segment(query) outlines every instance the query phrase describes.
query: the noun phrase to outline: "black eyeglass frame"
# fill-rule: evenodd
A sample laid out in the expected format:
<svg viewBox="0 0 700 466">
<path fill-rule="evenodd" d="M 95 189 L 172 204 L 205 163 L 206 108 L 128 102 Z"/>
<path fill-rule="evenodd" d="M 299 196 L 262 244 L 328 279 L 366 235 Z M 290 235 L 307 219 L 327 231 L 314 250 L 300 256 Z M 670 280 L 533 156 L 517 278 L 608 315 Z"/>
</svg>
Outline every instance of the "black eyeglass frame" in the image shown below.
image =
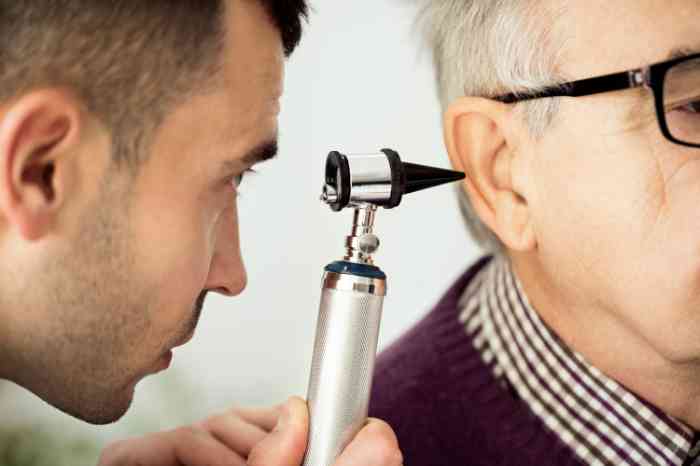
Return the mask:
<svg viewBox="0 0 700 466">
<path fill-rule="evenodd" d="M 580 97 L 615 91 L 630 89 L 645 86 L 653 91 L 658 123 L 662 133 L 667 139 L 677 144 L 688 147 L 700 148 L 700 143 L 694 144 L 680 140 L 672 135 L 667 124 L 664 106 L 664 81 L 669 70 L 680 63 L 692 60 L 700 59 L 700 53 L 697 53 L 657 63 L 644 67 L 606 75 L 569 82 L 545 88 L 539 91 L 520 93 L 511 93 L 495 97 L 495 100 L 509 104 L 542 98 L 557 97 Z"/>
</svg>

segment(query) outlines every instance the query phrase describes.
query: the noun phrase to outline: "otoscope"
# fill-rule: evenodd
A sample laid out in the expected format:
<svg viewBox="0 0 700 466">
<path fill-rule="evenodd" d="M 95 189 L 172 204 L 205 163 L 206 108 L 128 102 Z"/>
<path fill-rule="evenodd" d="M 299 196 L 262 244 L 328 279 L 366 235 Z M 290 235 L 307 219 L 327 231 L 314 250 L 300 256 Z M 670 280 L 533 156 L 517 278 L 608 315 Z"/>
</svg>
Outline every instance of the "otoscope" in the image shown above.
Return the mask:
<svg viewBox="0 0 700 466">
<path fill-rule="evenodd" d="M 372 256 L 379 248 L 380 242 L 373 230 L 378 207 L 392 209 L 400 205 L 403 195 L 462 179 L 466 176 L 459 172 L 402 162 L 398 153 L 385 148 L 380 153 L 353 155 L 331 152 L 326 159 L 325 180 L 321 200 L 336 212 L 348 208 L 353 210 L 353 223 L 351 231 L 345 242 L 346 254 L 343 259 L 325 266 L 308 393 L 310 420 L 309 440 L 303 466 L 331 466 L 340 454 L 366 423 L 384 297 L 387 289 L 385 273 L 374 264 Z"/>
</svg>

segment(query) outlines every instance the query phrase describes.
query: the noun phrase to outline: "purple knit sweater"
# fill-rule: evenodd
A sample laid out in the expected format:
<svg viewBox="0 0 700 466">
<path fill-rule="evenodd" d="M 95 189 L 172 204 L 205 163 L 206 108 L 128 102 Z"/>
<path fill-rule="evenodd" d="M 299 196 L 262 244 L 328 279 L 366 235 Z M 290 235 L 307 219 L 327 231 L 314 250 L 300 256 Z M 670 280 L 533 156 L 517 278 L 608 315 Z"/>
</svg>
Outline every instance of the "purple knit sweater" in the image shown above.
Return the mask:
<svg viewBox="0 0 700 466">
<path fill-rule="evenodd" d="M 459 320 L 458 300 L 472 278 L 490 259 L 483 258 L 473 266 L 455 283 L 438 304 L 427 316 L 385 351 L 378 359 L 370 406 L 370 416 L 386 420 L 396 431 L 407 466 L 564 466 L 582 464 L 575 453 L 552 432 L 530 411 L 529 407 L 495 380 L 489 367 L 485 365 Z"/>
</svg>

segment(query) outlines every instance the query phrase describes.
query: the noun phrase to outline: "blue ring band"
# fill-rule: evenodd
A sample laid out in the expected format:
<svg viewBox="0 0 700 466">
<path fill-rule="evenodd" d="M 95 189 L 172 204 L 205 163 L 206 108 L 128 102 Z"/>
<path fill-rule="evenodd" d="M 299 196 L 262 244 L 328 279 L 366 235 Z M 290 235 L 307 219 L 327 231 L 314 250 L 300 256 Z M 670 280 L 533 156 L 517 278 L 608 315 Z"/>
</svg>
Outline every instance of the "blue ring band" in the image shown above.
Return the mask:
<svg viewBox="0 0 700 466">
<path fill-rule="evenodd" d="M 325 270 L 329 272 L 334 272 L 336 273 L 354 275 L 368 278 L 379 279 L 386 279 L 386 275 L 378 267 L 369 265 L 343 261 L 336 261 L 326 266 Z"/>
</svg>

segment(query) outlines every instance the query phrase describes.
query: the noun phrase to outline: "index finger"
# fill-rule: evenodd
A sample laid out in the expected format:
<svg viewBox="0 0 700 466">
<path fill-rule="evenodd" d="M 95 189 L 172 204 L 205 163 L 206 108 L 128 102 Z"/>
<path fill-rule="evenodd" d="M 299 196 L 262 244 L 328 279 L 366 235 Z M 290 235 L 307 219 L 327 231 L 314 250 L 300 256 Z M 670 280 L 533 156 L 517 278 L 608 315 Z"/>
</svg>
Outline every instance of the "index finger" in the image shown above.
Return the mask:
<svg viewBox="0 0 700 466">
<path fill-rule="evenodd" d="M 268 433 L 274 429 L 282 412 L 283 403 L 276 406 L 268 408 L 245 408 L 237 407 L 230 410 L 230 413 L 239 417 L 250 424 L 254 424 Z"/>
</svg>

